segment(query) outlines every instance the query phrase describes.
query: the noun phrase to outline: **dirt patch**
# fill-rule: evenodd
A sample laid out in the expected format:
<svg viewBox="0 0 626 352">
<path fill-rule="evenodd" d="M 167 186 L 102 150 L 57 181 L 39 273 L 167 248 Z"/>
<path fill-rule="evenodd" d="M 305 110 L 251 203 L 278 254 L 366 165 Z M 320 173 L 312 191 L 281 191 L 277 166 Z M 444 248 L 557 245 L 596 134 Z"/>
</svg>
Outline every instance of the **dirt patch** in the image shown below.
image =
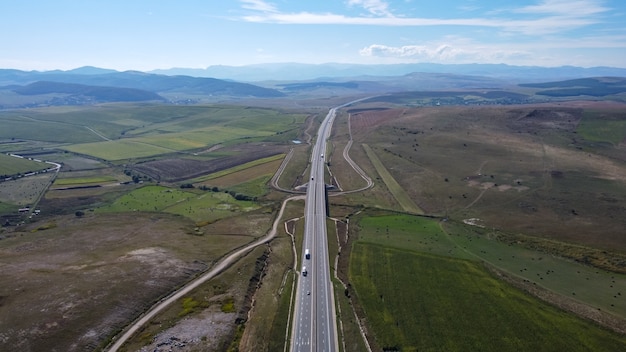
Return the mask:
<svg viewBox="0 0 626 352">
<path fill-rule="evenodd" d="M 232 248 L 228 246 L 225 235 L 193 236 L 188 234 L 193 225 L 178 217 L 165 214 L 88 214 L 80 218 L 73 215 L 46 219 L 28 226 L 8 229 L 0 243 L 0 350 L 41 351 L 74 351 L 97 350 L 115 333 L 156 301 L 196 275 Z"/>
<path fill-rule="evenodd" d="M 223 337 L 230 334 L 236 315 L 235 313 L 226 313 L 222 312 L 218 309 L 206 309 L 195 316 L 183 319 L 174 326 L 165 330 L 154 337 L 151 343 L 140 349 L 139 352 L 157 352 L 176 351 L 181 352 L 204 351 L 216 351 L 224 345 Z"/>
<path fill-rule="evenodd" d="M 377 127 L 397 118 L 402 115 L 404 109 L 369 109 L 367 110 L 355 110 L 350 116 L 351 131 L 355 134 L 366 133 L 376 128 Z"/>
</svg>

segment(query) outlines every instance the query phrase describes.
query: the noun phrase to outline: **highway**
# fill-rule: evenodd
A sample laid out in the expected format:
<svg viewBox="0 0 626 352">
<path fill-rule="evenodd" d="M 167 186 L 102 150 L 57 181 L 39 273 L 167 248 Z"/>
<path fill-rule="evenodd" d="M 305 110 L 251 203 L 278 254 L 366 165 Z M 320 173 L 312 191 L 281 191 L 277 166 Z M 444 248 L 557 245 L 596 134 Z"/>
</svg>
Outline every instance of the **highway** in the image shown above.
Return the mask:
<svg viewBox="0 0 626 352">
<path fill-rule="evenodd" d="M 332 125 L 337 108 L 332 108 L 322 123 L 319 129 L 316 142 L 312 149 L 311 162 L 311 177 L 308 183 L 305 207 L 305 225 L 300 274 L 297 288 L 292 327 L 291 352 L 320 351 L 331 352 L 338 351 L 337 329 L 333 288 L 331 280 L 327 240 L 326 221 L 326 198 L 324 176 L 325 152 L 326 142 L 330 135 Z M 310 256 L 304 255 L 307 249 Z"/>
</svg>

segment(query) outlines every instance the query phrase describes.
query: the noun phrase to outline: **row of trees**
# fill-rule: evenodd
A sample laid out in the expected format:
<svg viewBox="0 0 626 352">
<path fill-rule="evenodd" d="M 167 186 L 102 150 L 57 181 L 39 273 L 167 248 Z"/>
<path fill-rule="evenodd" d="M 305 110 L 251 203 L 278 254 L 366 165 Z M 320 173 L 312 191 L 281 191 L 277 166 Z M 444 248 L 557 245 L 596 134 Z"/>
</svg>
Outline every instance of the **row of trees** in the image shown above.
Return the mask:
<svg viewBox="0 0 626 352">
<path fill-rule="evenodd" d="M 256 201 L 258 197 L 235 192 L 236 191 L 230 190 L 221 190 L 216 186 L 211 187 L 206 185 L 201 185 L 199 188 L 200 190 L 213 192 L 217 193 L 218 192 L 222 192 L 230 194 L 234 199 L 244 201 Z M 194 184 L 188 183 L 182 184 L 180 186 L 181 189 L 186 189 L 195 188 Z"/>
</svg>

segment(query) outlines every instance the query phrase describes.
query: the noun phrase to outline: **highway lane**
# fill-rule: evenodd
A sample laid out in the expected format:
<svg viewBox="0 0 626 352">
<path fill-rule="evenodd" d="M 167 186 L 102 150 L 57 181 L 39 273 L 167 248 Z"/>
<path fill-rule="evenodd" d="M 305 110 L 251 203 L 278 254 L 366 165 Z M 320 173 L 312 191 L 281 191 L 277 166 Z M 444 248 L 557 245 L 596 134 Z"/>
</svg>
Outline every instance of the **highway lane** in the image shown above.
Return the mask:
<svg viewBox="0 0 626 352">
<path fill-rule="evenodd" d="M 325 152 L 326 142 L 330 134 L 332 123 L 336 113 L 336 108 L 332 108 L 319 128 L 317 141 L 313 147 L 311 159 L 311 178 L 308 183 L 305 207 L 305 229 L 301 260 L 302 266 L 296 294 L 295 312 L 293 318 L 291 351 L 297 352 L 312 351 L 326 351 L 333 352 L 338 350 L 337 330 L 333 287 L 331 282 L 326 227 L 326 198 L 324 176 Z M 310 255 L 307 259 L 305 253 L 308 248 Z"/>
</svg>

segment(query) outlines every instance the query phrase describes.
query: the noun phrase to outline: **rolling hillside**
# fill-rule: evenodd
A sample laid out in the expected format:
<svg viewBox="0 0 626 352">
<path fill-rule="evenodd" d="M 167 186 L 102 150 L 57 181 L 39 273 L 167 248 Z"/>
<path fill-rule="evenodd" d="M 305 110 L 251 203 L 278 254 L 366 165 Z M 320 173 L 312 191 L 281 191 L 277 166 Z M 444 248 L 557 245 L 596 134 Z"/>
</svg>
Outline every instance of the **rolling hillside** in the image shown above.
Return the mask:
<svg viewBox="0 0 626 352">
<path fill-rule="evenodd" d="M 626 78 L 618 77 L 594 77 L 587 78 L 541 83 L 519 84 L 523 87 L 538 88 L 546 89 L 538 92 L 535 94 L 554 97 L 591 96 L 596 97 L 626 93 Z"/>
<path fill-rule="evenodd" d="M 70 99 L 79 100 L 91 100 L 95 102 L 128 102 L 147 101 L 164 100 L 164 98 L 155 93 L 140 89 L 100 86 L 92 86 L 79 84 L 43 81 L 41 81 L 18 87 L 12 91 L 22 95 L 32 95 L 53 94 L 57 93 L 62 94 L 70 94 Z"/>
<path fill-rule="evenodd" d="M 23 89 L 21 94 L 32 94 L 37 91 L 51 93 L 55 90 L 84 90 L 85 88 L 67 86 L 52 88 L 51 82 L 58 83 L 80 85 L 84 86 L 113 87 L 140 90 L 158 94 L 166 93 L 199 94 L 218 96 L 267 98 L 285 96 L 277 90 L 258 86 L 251 84 L 217 79 L 186 76 L 170 76 L 146 73 L 137 71 L 111 72 L 95 68 L 82 68 L 70 71 L 50 71 L 46 72 L 11 70 L 0 69 L 0 85 L 0 89 L 10 89 L 15 85 L 28 85 L 42 81 L 47 83 L 40 83 L 36 86 Z"/>
</svg>

